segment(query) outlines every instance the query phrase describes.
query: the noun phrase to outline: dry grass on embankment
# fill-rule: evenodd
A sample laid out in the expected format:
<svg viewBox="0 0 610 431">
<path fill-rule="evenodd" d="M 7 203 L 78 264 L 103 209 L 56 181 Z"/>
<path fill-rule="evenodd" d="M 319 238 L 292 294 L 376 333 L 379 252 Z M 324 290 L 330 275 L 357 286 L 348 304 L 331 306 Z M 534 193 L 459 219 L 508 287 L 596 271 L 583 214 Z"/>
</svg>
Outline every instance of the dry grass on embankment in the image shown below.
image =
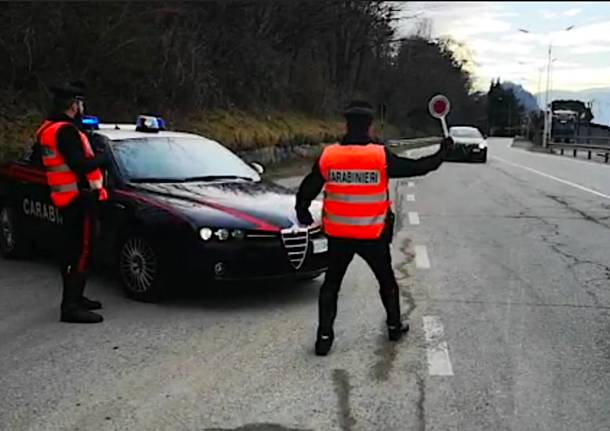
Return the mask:
<svg viewBox="0 0 610 431">
<path fill-rule="evenodd" d="M 344 126 L 341 119 L 320 119 L 296 113 L 284 113 L 254 114 L 238 111 L 211 111 L 176 121 L 169 118 L 169 126 L 175 129 L 192 132 L 217 140 L 232 149 L 238 151 L 280 145 L 316 144 L 322 142 L 333 142 L 343 134 Z M 0 118 L 0 162 L 9 160 L 19 156 L 34 142 L 36 129 L 42 120 L 42 114 L 35 112 L 30 112 L 12 119 Z"/>
<path fill-rule="evenodd" d="M 188 117 L 185 121 L 176 122 L 176 127 L 206 136 L 216 140 L 234 150 L 240 151 L 280 145 L 305 145 L 336 141 L 344 132 L 344 126 L 341 118 L 331 119 L 320 119 L 296 113 L 282 113 L 274 112 L 263 114 L 254 114 L 241 111 L 210 111 L 197 116 Z"/>
<path fill-rule="evenodd" d="M 17 158 L 22 155 L 25 150 L 31 146 L 35 139 L 35 133 L 41 122 L 42 116 L 36 112 L 29 112 L 14 118 L 10 118 L 0 117 L 0 163 Z"/>
<path fill-rule="evenodd" d="M 237 110 L 229 111 L 206 111 L 198 115 L 192 115 L 177 119 L 168 118 L 169 128 L 197 133 L 218 141 L 236 151 L 241 151 L 273 146 L 307 145 L 337 141 L 344 133 L 344 121 L 340 117 L 323 119 L 292 112 L 285 113 L 275 112 L 257 114 Z M 34 142 L 36 130 L 43 118 L 39 112 L 32 111 L 10 119 L 0 116 L 0 163 L 19 157 Z M 386 125 L 385 133 L 387 137 L 399 135 L 395 128 Z"/>
</svg>

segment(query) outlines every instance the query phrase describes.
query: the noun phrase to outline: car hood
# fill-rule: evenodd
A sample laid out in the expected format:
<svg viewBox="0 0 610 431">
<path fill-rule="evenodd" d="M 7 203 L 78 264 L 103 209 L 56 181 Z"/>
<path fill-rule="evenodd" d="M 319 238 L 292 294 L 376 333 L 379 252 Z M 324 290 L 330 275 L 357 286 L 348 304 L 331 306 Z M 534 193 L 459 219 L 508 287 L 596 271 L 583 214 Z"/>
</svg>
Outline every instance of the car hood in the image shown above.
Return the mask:
<svg viewBox="0 0 610 431">
<path fill-rule="evenodd" d="M 485 144 L 485 140 L 480 138 L 453 138 L 454 144 L 457 145 L 474 145 Z"/>
<path fill-rule="evenodd" d="M 255 183 L 236 181 L 230 182 L 200 183 L 202 182 L 184 183 L 142 184 L 134 185 L 134 189 L 145 194 L 159 205 L 184 218 L 197 227 L 221 227 L 271 231 L 276 231 L 298 225 L 295 209 L 295 193 L 288 189 L 274 183 L 263 181 Z M 319 225 L 321 215 L 321 203 L 315 200 L 311 207 L 311 214 Z"/>
</svg>

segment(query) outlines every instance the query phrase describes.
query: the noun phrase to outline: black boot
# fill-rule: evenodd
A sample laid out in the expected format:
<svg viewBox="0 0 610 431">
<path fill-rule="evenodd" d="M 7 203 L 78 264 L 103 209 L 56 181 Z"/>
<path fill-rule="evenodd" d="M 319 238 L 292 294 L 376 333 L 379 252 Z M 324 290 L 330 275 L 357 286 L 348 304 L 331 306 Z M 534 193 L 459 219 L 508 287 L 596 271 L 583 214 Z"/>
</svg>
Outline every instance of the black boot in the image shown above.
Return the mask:
<svg viewBox="0 0 610 431">
<path fill-rule="evenodd" d="M 61 314 L 60 321 L 71 323 L 99 323 L 103 321 L 103 317 L 86 309 L 82 302 L 82 293 L 84 289 L 85 279 L 82 274 L 73 273 L 64 276 L 63 289 L 63 297 L 61 307 Z"/>
<path fill-rule="evenodd" d="M 81 296 L 81 305 L 85 308 L 89 310 L 98 310 L 102 308 L 102 305 L 100 301 L 94 300 L 89 299 L 84 296 Z"/>
<path fill-rule="evenodd" d="M 330 350 L 334 339 L 334 333 L 332 330 L 327 333 L 323 333 L 318 329 L 317 338 L 315 344 L 315 352 L 317 356 L 326 356 Z"/>
<path fill-rule="evenodd" d="M 400 298 L 398 286 L 394 280 L 392 280 L 390 288 L 380 290 L 380 295 L 386 312 L 387 318 L 386 322 L 388 330 L 388 336 L 390 341 L 397 341 L 401 339 L 404 334 L 408 332 L 409 328 L 408 323 L 402 321 L 400 307 Z"/>
<path fill-rule="evenodd" d="M 395 325 L 388 325 L 388 336 L 390 341 L 399 341 L 402 337 L 402 336 L 408 332 L 409 328 L 409 324 L 405 322 L 401 322 Z"/>
</svg>

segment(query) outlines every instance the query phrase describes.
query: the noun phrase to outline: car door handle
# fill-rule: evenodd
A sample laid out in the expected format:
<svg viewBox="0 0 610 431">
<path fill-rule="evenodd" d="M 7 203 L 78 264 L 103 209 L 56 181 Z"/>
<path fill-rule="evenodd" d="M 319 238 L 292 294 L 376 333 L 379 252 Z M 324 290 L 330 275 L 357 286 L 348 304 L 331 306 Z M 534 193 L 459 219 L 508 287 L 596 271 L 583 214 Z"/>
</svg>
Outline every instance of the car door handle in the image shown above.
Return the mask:
<svg viewBox="0 0 610 431">
<path fill-rule="evenodd" d="M 123 210 L 127 207 L 123 204 L 119 203 L 114 203 L 114 205 L 113 206 L 118 209 Z"/>
</svg>

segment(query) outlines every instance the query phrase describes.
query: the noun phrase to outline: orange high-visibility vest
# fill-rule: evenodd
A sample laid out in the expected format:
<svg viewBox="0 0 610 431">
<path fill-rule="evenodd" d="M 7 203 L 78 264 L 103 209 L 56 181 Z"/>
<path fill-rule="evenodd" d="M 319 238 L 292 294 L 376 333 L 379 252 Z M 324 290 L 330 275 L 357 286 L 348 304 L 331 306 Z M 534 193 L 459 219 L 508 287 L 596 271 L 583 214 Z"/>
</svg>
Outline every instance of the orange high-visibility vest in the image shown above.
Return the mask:
<svg viewBox="0 0 610 431">
<path fill-rule="evenodd" d="M 38 141 L 40 143 L 42 151 L 42 160 L 46 170 L 47 182 L 50 188 L 52 202 L 56 207 L 61 208 L 68 206 L 77 196 L 79 192 L 77 175 L 71 170 L 58 150 L 57 143 L 57 133 L 60 127 L 72 124 L 64 121 L 54 122 L 46 120 L 37 131 Z M 103 175 L 100 169 L 95 169 L 86 175 L 89 185 L 92 190 L 99 190 L 99 201 L 107 200 L 107 192 L 103 186 Z M 88 138 L 85 134 L 79 131 L 80 138 L 83 151 L 85 157 L 91 159 L 95 157 Z"/>
<path fill-rule="evenodd" d="M 384 146 L 375 144 L 361 145 L 344 145 L 334 144 L 325 148 L 320 158 L 319 165 L 320 171 L 325 180 L 323 210 L 323 226 L 326 234 L 333 237 L 353 239 L 376 239 L 380 237 L 385 227 L 387 212 L 390 205 L 389 197 L 386 154 Z"/>
</svg>

